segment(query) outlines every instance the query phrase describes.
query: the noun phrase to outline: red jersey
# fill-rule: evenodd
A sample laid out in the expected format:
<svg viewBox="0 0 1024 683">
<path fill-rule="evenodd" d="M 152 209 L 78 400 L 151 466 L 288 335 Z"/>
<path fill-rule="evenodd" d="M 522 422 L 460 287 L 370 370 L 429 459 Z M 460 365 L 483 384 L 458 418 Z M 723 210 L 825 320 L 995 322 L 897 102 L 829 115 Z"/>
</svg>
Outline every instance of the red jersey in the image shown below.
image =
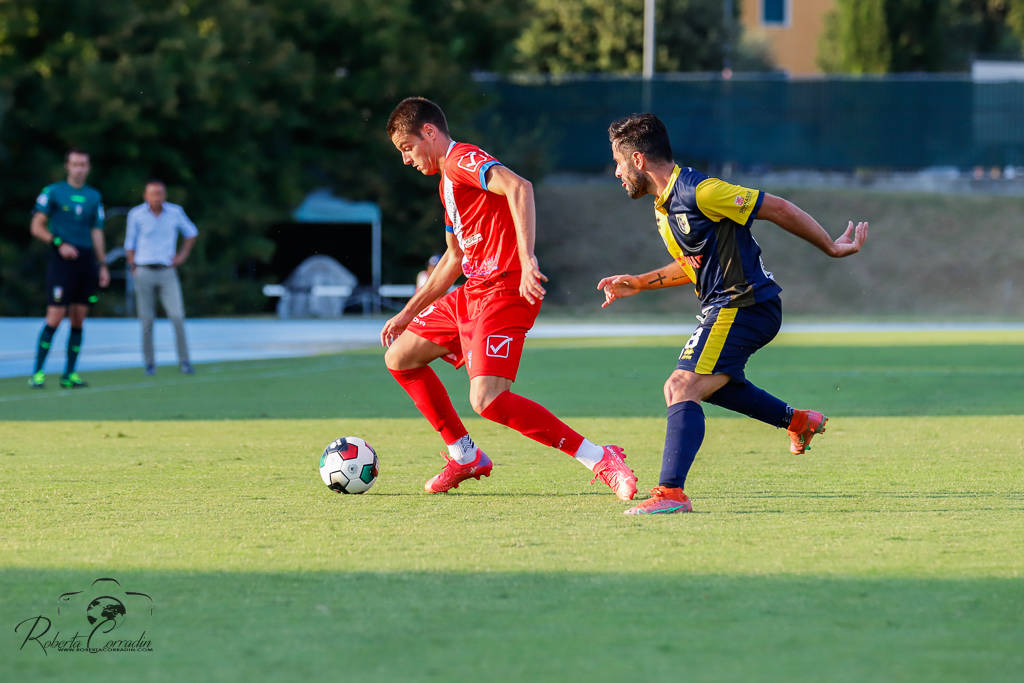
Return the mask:
<svg viewBox="0 0 1024 683">
<path fill-rule="evenodd" d="M 445 230 L 454 234 L 463 252 L 462 268 L 467 280 L 467 291 L 471 292 L 479 284 L 504 274 L 511 276 L 509 284 L 517 287 L 521 270 L 518 252 L 515 226 L 506 197 L 487 191 L 486 171 L 499 161 L 475 145 L 452 141 L 442 167 L 439 191 L 442 203 L 445 208 Z"/>
</svg>

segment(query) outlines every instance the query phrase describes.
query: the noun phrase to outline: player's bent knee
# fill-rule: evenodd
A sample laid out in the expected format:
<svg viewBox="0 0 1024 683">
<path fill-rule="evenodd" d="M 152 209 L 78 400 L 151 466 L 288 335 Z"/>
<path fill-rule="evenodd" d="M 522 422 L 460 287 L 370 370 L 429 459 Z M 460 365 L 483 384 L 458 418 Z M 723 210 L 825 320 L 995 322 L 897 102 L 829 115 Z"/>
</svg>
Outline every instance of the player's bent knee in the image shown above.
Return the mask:
<svg viewBox="0 0 1024 683">
<path fill-rule="evenodd" d="M 385 365 L 390 370 L 409 370 L 424 367 L 448 351 L 445 348 L 419 339 L 415 337 L 408 337 L 404 334 L 385 351 Z"/>
<path fill-rule="evenodd" d="M 496 399 L 502 394 L 509 390 L 510 383 L 502 382 L 493 382 L 478 384 L 474 382 L 471 385 L 469 398 L 471 406 L 475 413 L 481 415 L 491 404 Z"/>
<path fill-rule="evenodd" d="M 684 401 L 692 401 L 699 402 L 704 398 L 700 388 L 701 376 L 690 372 L 675 371 L 669 376 L 664 385 L 664 392 L 667 406 Z"/>
<path fill-rule="evenodd" d="M 671 405 L 681 400 L 682 388 L 680 382 L 676 381 L 672 375 L 666 381 L 663 387 L 663 389 L 666 405 Z"/>
<path fill-rule="evenodd" d="M 412 369 L 412 365 L 408 364 L 404 354 L 401 349 L 396 346 L 391 346 L 385 352 L 384 359 L 386 367 L 390 370 L 397 370 Z"/>
<path fill-rule="evenodd" d="M 497 396 L 497 395 L 492 392 L 486 391 L 475 391 L 471 390 L 469 399 L 471 407 L 476 414 L 481 415 Z"/>
<path fill-rule="evenodd" d="M 479 398 L 471 396 L 470 399 L 470 404 L 473 411 L 478 415 L 482 415 L 491 401 L 485 401 Z"/>
</svg>

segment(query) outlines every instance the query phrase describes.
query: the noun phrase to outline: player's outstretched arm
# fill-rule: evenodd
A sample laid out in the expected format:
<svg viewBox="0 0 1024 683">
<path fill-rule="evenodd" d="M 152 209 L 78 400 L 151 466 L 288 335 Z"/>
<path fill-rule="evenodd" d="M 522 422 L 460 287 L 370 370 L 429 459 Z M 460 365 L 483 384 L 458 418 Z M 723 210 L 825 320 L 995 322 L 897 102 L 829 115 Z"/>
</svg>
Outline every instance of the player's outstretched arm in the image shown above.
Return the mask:
<svg viewBox="0 0 1024 683">
<path fill-rule="evenodd" d="M 799 207 L 785 199 L 766 193 L 757 218 L 771 221 L 791 233 L 806 240 L 831 257 L 840 258 L 859 252 L 868 237 L 868 221 L 860 221 L 855 225 L 851 220 L 842 235 L 834 240 L 816 220 Z"/>
<path fill-rule="evenodd" d="M 541 272 L 534 251 L 536 228 L 536 216 L 532 183 L 516 174 L 502 165 L 496 165 L 487 170 L 487 190 L 506 197 L 516 230 L 517 246 L 521 269 L 520 293 L 531 305 L 537 300 L 543 300 L 546 293 L 542 283 L 548 281 L 548 277 Z"/>
<path fill-rule="evenodd" d="M 678 262 L 674 261 L 668 265 L 641 275 L 616 275 L 606 277 L 599 281 L 596 289 L 604 291 L 605 301 L 601 304 L 604 309 L 617 299 L 632 296 L 642 290 L 672 287 L 692 282 Z"/>
<path fill-rule="evenodd" d="M 389 347 L 407 327 L 415 316 L 447 292 L 461 274 L 461 262 L 463 253 L 454 235 L 446 232 L 447 249 L 423 286 L 411 297 L 402 310 L 386 322 L 380 334 L 381 346 Z"/>
</svg>

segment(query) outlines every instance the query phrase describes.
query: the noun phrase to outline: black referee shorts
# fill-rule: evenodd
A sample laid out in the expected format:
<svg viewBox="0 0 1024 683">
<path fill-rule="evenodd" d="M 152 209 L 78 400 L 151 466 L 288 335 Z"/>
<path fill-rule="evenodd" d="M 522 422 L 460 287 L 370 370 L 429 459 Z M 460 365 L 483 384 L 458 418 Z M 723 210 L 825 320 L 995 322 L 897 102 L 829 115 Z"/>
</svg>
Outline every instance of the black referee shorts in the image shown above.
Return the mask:
<svg viewBox="0 0 1024 683">
<path fill-rule="evenodd" d="M 48 306 L 66 306 L 72 304 L 91 304 L 96 302 L 96 293 L 98 289 L 99 268 L 93 249 L 78 247 L 78 259 L 68 260 L 61 257 L 55 248 L 52 253 L 47 268 L 46 284 L 48 295 Z"/>
</svg>

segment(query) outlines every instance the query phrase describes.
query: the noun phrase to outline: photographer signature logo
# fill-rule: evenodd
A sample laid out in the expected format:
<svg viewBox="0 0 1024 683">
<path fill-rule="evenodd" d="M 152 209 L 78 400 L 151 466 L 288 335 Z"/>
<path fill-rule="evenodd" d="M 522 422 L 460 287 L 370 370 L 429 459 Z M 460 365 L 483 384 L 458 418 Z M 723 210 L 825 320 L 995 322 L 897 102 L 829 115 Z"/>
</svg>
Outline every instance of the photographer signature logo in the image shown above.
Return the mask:
<svg viewBox="0 0 1024 683">
<path fill-rule="evenodd" d="M 15 632 L 23 637 L 18 650 L 34 650 L 37 645 L 46 656 L 52 651 L 89 653 L 93 654 L 111 652 L 153 652 L 152 641 L 145 628 L 150 625 L 153 612 L 153 601 L 150 595 L 143 592 L 124 590 L 116 579 L 105 577 L 94 580 L 88 589 L 63 593 L 57 599 L 57 619 L 52 619 L 45 615 L 37 615 L 23 620 L 15 626 Z"/>
</svg>

